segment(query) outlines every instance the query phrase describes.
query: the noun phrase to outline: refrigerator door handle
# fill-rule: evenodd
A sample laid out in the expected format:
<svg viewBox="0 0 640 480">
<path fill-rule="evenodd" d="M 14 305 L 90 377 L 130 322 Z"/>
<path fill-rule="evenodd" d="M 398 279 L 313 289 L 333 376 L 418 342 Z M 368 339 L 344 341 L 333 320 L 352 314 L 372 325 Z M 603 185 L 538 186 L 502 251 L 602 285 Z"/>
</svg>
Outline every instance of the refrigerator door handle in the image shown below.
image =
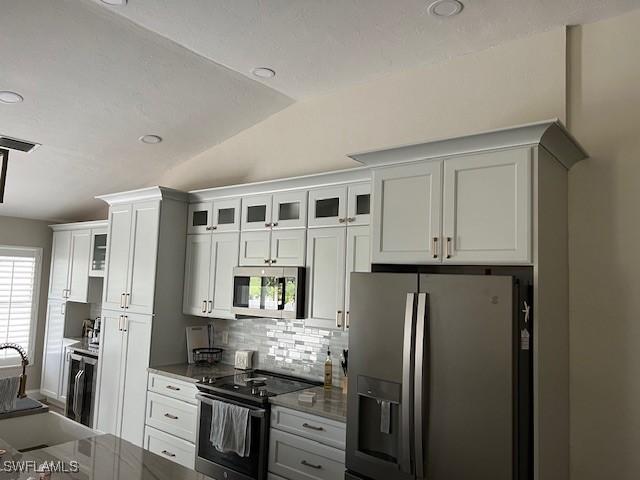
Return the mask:
<svg viewBox="0 0 640 480">
<path fill-rule="evenodd" d="M 414 392 L 414 423 L 415 427 L 414 440 L 414 458 L 416 475 L 416 479 L 420 480 L 425 478 L 424 465 L 424 421 L 425 414 L 424 403 L 426 399 L 422 396 L 429 394 L 426 385 L 424 371 L 425 349 L 425 334 L 428 328 L 427 307 L 427 293 L 419 293 L 417 303 L 415 343 L 415 369 Z"/>
<path fill-rule="evenodd" d="M 413 398 L 412 398 L 414 347 L 414 317 L 415 293 L 408 293 L 406 298 L 403 349 L 402 397 L 401 398 L 401 446 L 399 466 L 401 471 L 412 475 L 411 454 L 411 447 L 413 432 Z"/>
</svg>

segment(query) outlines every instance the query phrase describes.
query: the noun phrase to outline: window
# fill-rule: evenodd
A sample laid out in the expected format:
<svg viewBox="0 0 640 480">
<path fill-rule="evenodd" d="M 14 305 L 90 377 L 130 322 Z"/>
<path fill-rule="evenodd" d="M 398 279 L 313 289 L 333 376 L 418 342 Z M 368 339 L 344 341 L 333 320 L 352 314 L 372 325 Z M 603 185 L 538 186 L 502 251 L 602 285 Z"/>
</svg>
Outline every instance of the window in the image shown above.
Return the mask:
<svg viewBox="0 0 640 480">
<path fill-rule="evenodd" d="M 16 343 L 24 348 L 32 363 L 37 316 L 37 309 L 41 264 L 42 250 L 38 248 L 0 246 L 0 343 Z M 19 354 L 14 350 L 6 349 L 0 351 L 0 366 L 11 366 L 20 364 Z"/>
</svg>

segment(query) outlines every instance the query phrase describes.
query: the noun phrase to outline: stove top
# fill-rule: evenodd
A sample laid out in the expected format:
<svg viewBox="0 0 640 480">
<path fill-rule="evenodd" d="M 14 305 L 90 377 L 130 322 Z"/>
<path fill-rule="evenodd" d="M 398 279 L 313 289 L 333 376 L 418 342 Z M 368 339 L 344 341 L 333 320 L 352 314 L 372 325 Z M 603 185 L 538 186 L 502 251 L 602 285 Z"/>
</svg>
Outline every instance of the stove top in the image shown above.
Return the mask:
<svg viewBox="0 0 640 480">
<path fill-rule="evenodd" d="M 240 372 L 233 375 L 216 378 L 210 377 L 204 377 L 196 383 L 197 388 L 202 392 L 221 395 L 227 397 L 243 399 L 259 403 L 267 403 L 269 397 L 292 392 L 309 388 L 321 384 L 314 381 L 262 370 Z"/>
</svg>

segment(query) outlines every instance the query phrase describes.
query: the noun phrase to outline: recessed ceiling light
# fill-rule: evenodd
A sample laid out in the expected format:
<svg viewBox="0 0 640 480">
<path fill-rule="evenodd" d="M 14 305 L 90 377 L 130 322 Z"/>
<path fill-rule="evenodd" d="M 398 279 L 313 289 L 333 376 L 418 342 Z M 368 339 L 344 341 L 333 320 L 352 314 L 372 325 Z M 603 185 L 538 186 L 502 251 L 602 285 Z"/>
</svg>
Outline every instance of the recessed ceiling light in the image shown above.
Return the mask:
<svg viewBox="0 0 640 480">
<path fill-rule="evenodd" d="M 127 0 L 100 0 L 104 3 L 109 5 L 118 6 L 122 6 L 127 4 Z"/>
<path fill-rule="evenodd" d="M 0 102 L 7 104 L 13 104 L 22 102 L 24 99 L 21 95 L 15 92 L 9 91 L 0 91 Z"/>
<path fill-rule="evenodd" d="M 265 67 L 257 67 L 252 70 L 253 75 L 254 75 L 260 78 L 270 78 L 275 77 L 276 73 L 273 69 Z"/>
<path fill-rule="evenodd" d="M 460 1 L 456 0 L 437 0 L 429 5 L 428 10 L 429 14 L 434 16 L 443 18 L 452 17 L 458 14 L 463 10 L 464 6 Z"/>
<path fill-rule="evenodd" d="M 159 135 L 147 134 L 149 135 L 144 135 L 139 138 L 140 141 L 147 144 L 157 144 L 163 141 L 162 137 L 158 136 Z"/>
</svg>

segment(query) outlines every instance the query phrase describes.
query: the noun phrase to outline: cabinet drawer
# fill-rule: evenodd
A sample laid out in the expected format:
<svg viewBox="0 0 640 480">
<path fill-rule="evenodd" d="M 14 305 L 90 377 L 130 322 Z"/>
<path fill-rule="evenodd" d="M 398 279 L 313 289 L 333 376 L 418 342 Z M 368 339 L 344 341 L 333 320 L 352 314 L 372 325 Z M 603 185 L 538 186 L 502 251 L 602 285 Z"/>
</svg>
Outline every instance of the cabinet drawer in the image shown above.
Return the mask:
<svg viewBox="0 0 640 480">
<path fill-rule="evenodd" d="M 191 469 L 194 469 L 195 461 L 195 445 L 186 441 L 155 429 L 146 425 L 145 432 L 145 436 L 144 447 L 148 450 L 160 456 Z"/>
<path fill-rule="evenodd" d="M 174 379 L 166 376 L 155 374 L 149 374 L 148 390 L 157 393 L 188 402 L 193 404 L 197 404 L 197 401 L 195 397 L 197 390 L 195 384 L 190 383 Z"/>
<path fill-rule="evenodd" d="M 152 392 L 148 392 L 147 399 L 147 409 L 146 424 L 162 431 L 179 437 L 190 442 L 195 443 L 196 434 L 197 412 L 197 406 L 178 400 L 160 395 Z"/>
<path fill-rule="evenodd" d="M 343 451 L 303 438 L 273 429 L 270 430 L 269 461 L 269 471 L 291 480 L 334 480 L 344 478 L 345 466 L 345 455 Z"/>
<path fill-rule="evenodd" d="M 343 450 L 345 449 L 346 435 L 346 428 L 344 423 L 339 422 L 298 411 L 281 407 L 272 408 L 271 426 L 282 431 L 297 435 Z"/>
</svg>

